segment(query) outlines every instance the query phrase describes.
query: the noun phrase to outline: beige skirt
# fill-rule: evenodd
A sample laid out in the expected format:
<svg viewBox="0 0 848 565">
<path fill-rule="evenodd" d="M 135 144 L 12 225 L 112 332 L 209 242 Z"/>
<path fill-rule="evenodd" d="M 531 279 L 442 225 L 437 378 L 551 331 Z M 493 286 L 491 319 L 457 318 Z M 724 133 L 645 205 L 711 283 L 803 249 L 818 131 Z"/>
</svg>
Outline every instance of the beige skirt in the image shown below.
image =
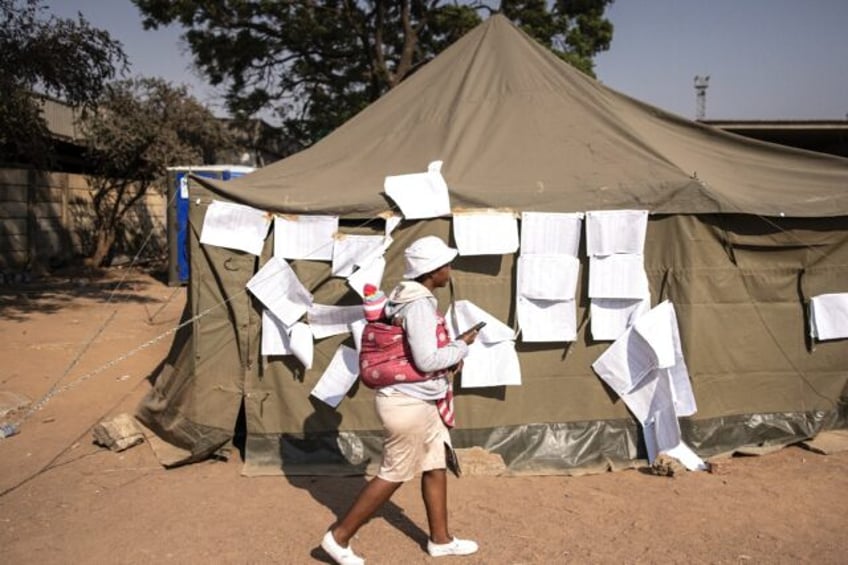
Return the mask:
<svg viewBox="0 0 848 565">
<path fill-rule="evenodd" d="M 404 482 L 413 478 L 418 473 L 435 469 L 446 469 L 445 444 L 451 445 L 449 431 L 440 418 L 434 401 L 422 400 L 400 393 L 388 395 L 376 395 L 375 399 L 377 413 L 386 434 L 383 445 L 383 457 L 378 477 L 391 482 Z"/>
</svg>

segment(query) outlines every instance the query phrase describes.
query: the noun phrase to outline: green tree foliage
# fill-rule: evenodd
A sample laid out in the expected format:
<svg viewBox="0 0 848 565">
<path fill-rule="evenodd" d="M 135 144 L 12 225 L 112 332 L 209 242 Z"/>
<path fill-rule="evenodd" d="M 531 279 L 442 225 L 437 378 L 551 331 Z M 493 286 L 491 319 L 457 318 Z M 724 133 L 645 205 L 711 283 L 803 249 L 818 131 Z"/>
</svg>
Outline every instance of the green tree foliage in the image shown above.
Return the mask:
<svg viewBox="0 0 848 565">
<path fill-rule="evenodd" d="M 0 114 L 0 149 L 6 161 L 19 160 L 46 167 L 50 150 L 50 136 L 41 113 L 40 100 L 32 94 L 37 92 L 62 99 L 74 106 L 85 108 L 100 96 L 104 85 L 126 69 L 126 57 L 119 42 L 111 38 L 107 32 L 93 27 L 81 16 L 76 19 L 62 19 L 46 15 L 41 0 L 0 0 Z"/>
<path fill-rule="evenodd" d="M 197 65 L 213 85 L 226 86 L 228 107 L 235 115 L 248 116 L 262 110 L 273 109 L 283 122 L 285 136 L 305 147 L 321 138 L 385 93 L 480 22 L 483 16 L 499 11 L 520 25 L 526 32 L 583 71 L 592 74 L 592 56 L 608 48 L 612 37 L 612 24 L 602 16 L 612 0 L 504 0 L 497 6 L 482 0 L 469 3 L 446 2 L 439 0 L 217 0 L 133 0 L 143 15 L 146 28 L 177 23 L 188 29 L 185 35 Z"/>
<path fill-rule="evenodd" d="M 91 252 L 88 261 L 91 266 L 99 266 L 108 259 L 127 213 L 151 188 L 164 186 L 168 166 L 201 165 L 214 162 L 216 152 L 233 149 L 233 142 L 227 126 L 188 93 L 185 87 L 175 87 L 161 79 L 143 78 L 110 83 L 96 101 L 97 110 L 87 114 L 82 124 L 88 143 L 88 156 L 92 172 L 90 180 L 96 216 Z"/>
<path fill-rule="evenodd" d="M 614 0 L 557 0 L 548 11 L 546 0 L 502 0 L 501 12 L 516 23 L 528 34 L 547 46 L 560 57 L 585 73 L 594 77 L 594 66 L 592 58 L 598 53 L 608 49 L 612 40 L 613 26 L 611 22 L 603 17 L 605 10 Z"/>
</svg>

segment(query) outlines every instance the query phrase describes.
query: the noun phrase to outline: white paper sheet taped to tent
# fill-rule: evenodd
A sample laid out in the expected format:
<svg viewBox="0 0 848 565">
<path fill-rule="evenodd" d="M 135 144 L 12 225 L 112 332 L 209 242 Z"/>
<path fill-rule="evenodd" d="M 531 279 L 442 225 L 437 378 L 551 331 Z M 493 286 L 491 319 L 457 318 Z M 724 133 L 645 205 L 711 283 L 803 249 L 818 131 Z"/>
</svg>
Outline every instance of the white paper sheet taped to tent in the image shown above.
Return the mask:
<svg viewBox="0 0 848 565">
<path fill-rule="evenodd" d="M 385 177 L 384 188 L 386 193 L 398 206 L 406 219 L 420 219 L 449 216 L 451 211 L 447 184 L 441 174 L 442 161 L 435 161 L 430 163 L 426 173 L 405 174 Z"/>
<path fill-rule="evenodd" d="M 355 349 L 341 345 L 336 351 L 325 371 L 313 389 L 310 394 L 332 407 L 337 407 L 355 382 L 359 373 L 359 355 Z"/>
<path fill-rule="evenodd" d="M 483 211 L 473 212 L 454 212 L 452 223 L 454 238 L 460 255 L 466 256 L 485 255 L 499 255 L 517 252 L 519 245 L 519 237 L 517 220 L 512 212 Z"/>
<path fill-rule="evenodd" d="M 521 372 L 514 341 L 515 334 L 514 330 L 470 301 L 461 300 L 454 303 L 446 314 L 449 332 L 453 338 L 479 322 L 484 320 L 487 324 L 480 331 L 476 340 L 469 348 L 469 352 L 463 361 L 462 378 L 462 388 L 468 388 L 513 385 L 521 385 Z"/>
<path fill-rule="evenodd" d="M 671 400 L 660 397 L 658 398 L 656 392 L 662 378 L 668 380 L 668 371 L 663 369 L 647 371 L 644 376 L 635 387 L 628 392 L 619 395 L 627 407 L 637 420 L 643 425 L 651 420 L 651 415 L 656 411 L 656 405 L 661 404 Z"/>
<path fill-rule="evenodd" d="M 670 386 L 670 398 L 666 400 L 672 403 L 678 416 L 690 416 L 696 412 L 697 408 L 682 350 L 676 316 L 672 303 L 665 301 L 642 317 L 610 346 L 592 365 L 593 370 L 622 398 L 637 418 L 643 422 L 647 420 L 654 406 L 667 399 L 654 399 L 658 375 L 669 380 Z M 658 367 L 660 361 L 666 361 L 667 350 L 673 351 L 674 363 L 671 367 L 663 368 Z M 640 327 L 641 333 L 635 329 L 646 318 L 646 322 Z M 663 325 L 671 326 L 670 331 L 666 330 Z"/>
<path fill-rule="evenodd" d="M 521 216 L 521 225 L 520 244 L 522 256 L 533 254 L 563 254 L 578 257 L 581 234 L 583 213 L 561 213 L 523 212 Z"/>
<path fill-rule="evenodd" d="M 583 213 L 557 213 L 523 212 L 521 218 L 521 255 L 518 260 L 517 271 L 516 314 L 523 342 L 563 342 L 576 340 L 576 306 L 575 299 L 580 266 L 577 256 L 579 248 Z"/>
<path fill-rule="evenodd" d="M 649 346 L 640 335 L 634 332 L 630 328 L 608 347 L 605 351 L 592 365 L 597 375 L 620 396 L 624 395 L 634 389 L 646 378 L 650 375 L 655 368 L 655 360 Z"/>
<path fill-rule="evenodd" d="M 307 310 L 313 303 L 313 298 L 311 294 L 301 283 L 294 272 L 285 260 L 273 256 L 248 282 L 246 286 L 263 304 L 268 309 L 287 326 L 292 326 Z"/>
<path fill-rule="evenodd" d="M 644 268 L 642 255 L 618 254 L 600 257 L 589 257 L 589 287 L 588 294 L 590 298 L 619 298 L 638 299 L 650 297 L 648 281 Z"/>
<path fill-rule="evenodd" d="M 665 301 L 641 317 L 598 358 L 592 366 L 599 377 L 618 393 L 628 408 L 643 426 L 645 439 L 651 461 L 660 453 L 665 452 L 674 457 L 679 457 L 682 463 L 692 470 L 703 468 L 703 462 L 681 442 L 678 417 L 692 415 L 697 409 L 683 355 L 676 315 L 672 303 Z M 659 369 L 659 364 L 667 364 L 673 360 L 673 366 Z"/>
<path fill-rule="evenodd" d="M 650 310 L 650 298 L 636 299 L 592 298 L 590 302 L 590 318 L 592 338 L 598 341 L 615 340 L 643 314 Z"/>
<path fill-rule="evenodd" d="M 276 216 L 274 226 L 274 256 L 285 259 L 330 261 L 333 257 L 334 237 L 338 230 L 338 216 L 318 216 L 300 215 L 298 216 Z"/>
<path fill-rule="evenodd" d="M 309 326 L 315 339 L 322 339 L 331 336 L 350 332 L 350 324 L 364 319 L 364 310 L 361 305 L 345 306 L 314 304 L 308 309 L 307 316 Z"/>
<path fill-rule="evenodd" d="M 262 313 L 261 354 L 266 356 L 275 355 L 292 355 L 293 351 L 290 346 L 289 329 L 273 313 L 265 308 Z"/>
<path fill-rule="evenodd" d="M 468 354 L 463 360 L 461 383 L 462 389 L 498 386 L 521 385 L 521 373 L 519 361 L 514 341 L 503 341 L 495 343 L 483 343 L 475 341 L 468 349 Z"/>
<path fill-rule="evenodd" d="M 370 264 L 360 267 L 352 274 L 347 279 L 348 285 L 362 298 L 364 298 L 364 288 L 366 284 L 371 284 L 380 289 L 386 265 L 385 259 L 381 256 L 374 259 Z"/>
<path fill-rule="evenodd" d="M 372 248 L 367 252 L 354 260 L 354 266 L 358 268 L 366 267 L 379 258 L 383 258 L 386 252 L 394 241 L 392 237 L 388 235 L 382 237 L 380 245 Z"/>
<path fill-rule="evenodd" d="M 673 406 L 668 402 L 662 402 L 653 407 L 653 411 L 643 426 L 643 433 L 649 462 L 653 462 L 659 454 L 665 454 L 679 460 L 689 471 L 706 470 L 707 466 L 703 460 L 683 442 L 678 417 Z M 654 397 L 658 399 L 667 399 L 671 397 L 671 392 L 668 379 L 661 377 L 657 378 L 657 386 Z"/>
<path fill-rule="evenodd" d="M 652 351 L 658 368 L 668 369 L 675 409 L 677 416 L 690 416 L 697 412 L 697 406 L 691 384 L 687 366 L 685 362 L 679 330 L 679 325 L 675 310 L 672 303 L 667 299 L 637 319 L 633 326 L 633 331 L 641 335 Z"/>
<path fill-rule="evenodd" d="M 665 301 L 639 318 L 633 326 L 627 330 L 593 363 L 592 368 L 618 395 L 623 395 L 638 387 L 642 380 L 659 368 L 660 361 L 665 365 L 669 360 L 668 351 L 673 351 L 673 363 L 669 370 L 680 366 L 687 377 L 673 380 L 674 387 L 680 386 L 675 395 L 687 403 L 680 408 L 695 413 L 694 401 L 683 355 L 676 315 L 672 303 Z"/>
<path fill-rule="evenodd" d="M 621 253 L 626 254 L 643 254 L 647 226 L 648 210 L 606 210 L 604 211 L 592 211 L 586 212 L 586 249 L 589 256 L 603 256 Z"/>
<path fill-rule="evenodd" d="M 580 263 L 577 258 L 566 255 L 527 255 L 523 254 L 518 258 L 517 275 L 518 294 L 523 297 L 536 300 L 571 300 L 575 298 L 580 267 Z"/>
<path fill-rule="evenodd" d="M 683 370 L 673 369 L 655 369 L 647 371 L 637 385 L 628 392 L 619 395 L 636 419 L 641 423 L 648 422 L 658 403 L 671 402 L 677 416 L 691 416 L 697 411 L 687 373 Z M 663 379 L 669 382 L 671 386 L 669 398 L 658 398 L 657 389 Z M 608 379 L 602 379 L 609 384 Z"/>
<path fill-rule="evenodd" d="M 291 327 L 290 336 L 290 346 L 295 356 L 303 365 L 305 369 L 311 369 L 313 364 L 314 356 L 314 343 L 312 333 L 308 325 L 300 322 L 295 324 Z"/>
<path fill-rule="evenodd" d="M 651 462 L 661 451 L 675 447 L 681 439 L 678 417 L 675 413 L 671 391 L 670 381 L 666 371 L 658 371 L 651 380 L 652 386 L 651 403 L 640 420 L 646 432 L 651 429 L 652 433 L 650 438 L 646 437 L 646 444 Z"/>
<path fill-rule="evenodd" d="M 361 319 L 354 322 L 349 325 L 350 332 L 351 334 L 357 351 L 361 351 L 362 335 L 367 324 L 367 322 L 365 319 Z"/>
<path fill-rule="evenodd" d="M 333 248 L 331 272 L 335 276 L 348 277 L 354 272 L 355 266 L 371 262 L 378 256 L 382 256 L 387 246 L 385 236 L 342 234 L 337 234 Z"/>
<path fill-rule="evenodd" d="M 848 338 L 848 293 L 829 293 L 812 297 L 810 301 L 810 336 L 821 341 L 835 339 Z"/>
<path fill-rule="evenodd" d="M 259 256 L 264 246 L 264 241 L 267 236 L 270 225 L 270 217 L 266 212 L 244 205 L 218 201 L 213 201 L 207 209 L 201 231 L 200 244 L 210 245 L 243 251 Z"/>
<path fill-rule="evenodd" d="M 636 319 L 633 325 L 634 331 L 640 335 L 650 347 L 654 355 L 656 368 L 669 368 L 676 364 L 677 358 L 682 358 L 682 352 L 678 351 L 680 347 L 679 340 L 675 340 L 673 335 L 677 333 L 677 321 L 675 312 L 670 302 L 666 300 Z"/>
<path fill-rule="evenodd" d="M 484 310 L 467 300 L 458 300 L 448 310 L 446 317 L 449 333 L 453 339 L 479 322 L 485 321 L 486 325 L 478 334 L 475 343 L 492 344 L 515 339 L 515 331 L 511 328 Z"/>
<path fill-rule="evenodd" d="M 272 313 L 266 309 L 262 316 L 261 354 L 266 356 L 279 355 L 295 355 L 307 370 L 312 367 L 314 352 L 312 333 L 306 324 L 298 322 L 289 328 Z"/>
<path fill-rule="evenodd" d="M 566 342 L 575 341 L 577 336 L 576 319 L 576 300 L 556 301 L 533 300 L 518 296 L 516 314 L 521 332 L 521 342 Z"/>
<path fill-rule="evenodd" d="M 679 416 L 689 416 L 694 415 L 697 411 L 697 405 L 692 387 L 689 372 L 682 354 L 677 363 L 672 367 L 667 369 L 671 382 L 671 388 L 676 414 Z"/>
</svg>

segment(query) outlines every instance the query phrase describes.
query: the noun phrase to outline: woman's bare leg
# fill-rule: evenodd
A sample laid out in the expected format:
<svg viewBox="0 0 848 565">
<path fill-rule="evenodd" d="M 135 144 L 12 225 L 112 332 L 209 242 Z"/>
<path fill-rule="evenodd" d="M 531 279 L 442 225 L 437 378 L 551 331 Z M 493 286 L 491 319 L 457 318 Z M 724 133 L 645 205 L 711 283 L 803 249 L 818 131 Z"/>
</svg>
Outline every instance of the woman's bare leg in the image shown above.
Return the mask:
<svg viewBox="0 0 848 565">
<path fill-rule="evenodd" d="M 449 543 L 452 539 L 448 532 L 447 501 L 447 477 L 445 469 L 436 469 L 423 472 L 421 480 L 421 489 L 427 515 L 431 542 L 438 544 Z"/>
<path fill-rule="evenodd" d="M 376 476 L 364 487 L 351 507 L 344 516 L 331 530 L 337 543 L 343 547 L 347 547 L 351 538 L 355 535 L 362 525 L 366 523 L 380 507 L 388 501 L 394 493 L 403 483 L 387 481 Z"/>
</svg>

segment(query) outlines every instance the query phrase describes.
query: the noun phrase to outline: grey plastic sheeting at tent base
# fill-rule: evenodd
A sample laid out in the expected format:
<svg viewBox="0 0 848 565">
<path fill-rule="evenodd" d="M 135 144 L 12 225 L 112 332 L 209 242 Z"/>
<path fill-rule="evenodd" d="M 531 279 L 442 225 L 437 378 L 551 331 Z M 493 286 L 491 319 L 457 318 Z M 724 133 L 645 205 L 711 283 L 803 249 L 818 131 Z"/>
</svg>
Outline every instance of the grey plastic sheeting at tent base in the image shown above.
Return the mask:
<svg viewBox="0 0 848 565">
<path fill-rule="evenodd" d="M 697 453 L 706 458 L 725 453 L 739 451 L 744 447 L 762 447 L 791 444 L 814 436 L 825 429 L 844 428 L 848 425 L 848 407 L 842 404 L 833 411 L 821 411 L 730 416 L 701 421 L 681 420 L 681 427 L 683 436 Z"/>
<path fill-rule="evenodd" d="M 552 424 L 532 424 L 484 430 L 453 430 L 452 435 L 454 446 L 460 448 L 479 446 L 502 457 L 510 474 L 534 475 L 575 475 L 632 468 L 635 462 L 646 459 L 640 426 L 633 420 L 602 421 Z M 248 476 L 278 475 L 301 476 L 344 476 L 374 474 L 379 466 L 382 436 L 380 431 L 325 433 L 302 435 L 248 435 L 245 448 L 246 458 L 243 473 Z M 784 446 L 812 437 L 824 429 L 847 426 L 848 416 L 844 407 L 838 411 L 824 412 L 743 415 L 698 421 L 682 419 L 681 426 L 685 441 L 703 458 L 736 451 L 751 446 Z"/>
</svg>

